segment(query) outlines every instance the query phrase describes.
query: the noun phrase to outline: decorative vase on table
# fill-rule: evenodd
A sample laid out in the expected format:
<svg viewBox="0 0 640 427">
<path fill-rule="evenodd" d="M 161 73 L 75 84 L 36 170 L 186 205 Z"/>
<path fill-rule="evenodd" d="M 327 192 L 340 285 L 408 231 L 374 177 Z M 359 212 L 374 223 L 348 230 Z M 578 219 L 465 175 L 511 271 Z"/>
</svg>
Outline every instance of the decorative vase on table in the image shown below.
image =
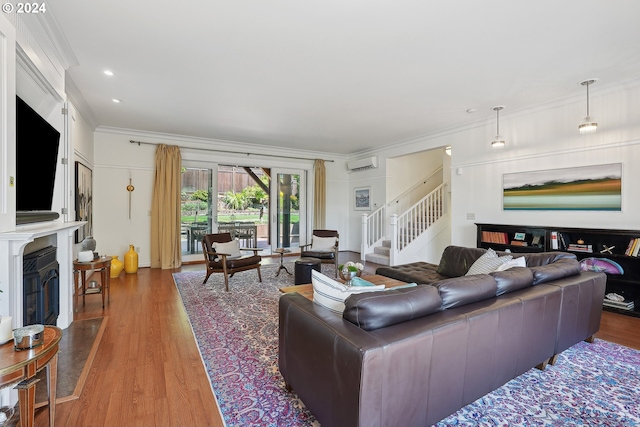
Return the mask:
<svg viewBox="0 0 640 427">
<path fill-rule="evenodd" d="M 123 270 L 124 268 L 124 264 L 120 259 L 119 261 L 118 256 L 114 255 L 112 257 L 110 273 L 110 278 L 117 278 Z"/>
<path fill-rule="evenodd" d="M 130 274 L 137 273 L 138 267 L 138 254 L 135 250 L 133 245 L 129 245 L 129 250 L 124 256 L 124 269 L 125 273 Z"/>
</svg>

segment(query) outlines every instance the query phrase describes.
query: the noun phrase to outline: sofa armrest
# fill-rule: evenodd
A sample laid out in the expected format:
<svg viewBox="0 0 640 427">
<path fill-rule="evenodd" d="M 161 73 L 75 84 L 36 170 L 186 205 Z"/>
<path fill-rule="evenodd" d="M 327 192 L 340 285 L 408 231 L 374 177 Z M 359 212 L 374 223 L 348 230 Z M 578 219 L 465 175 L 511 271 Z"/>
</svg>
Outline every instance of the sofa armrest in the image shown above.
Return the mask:
<svg viewBox="0 0 640 427">
<path fill-rule="evenodd" d="M 365 362 L 375 367 L 376 363 L 381 363 L 374 355 L 382 350 L 381 342 L 371 334 L 297 293 L 289 293 L 281 296 L 279 300 L 279 369 L 285 381 L 301 399 L 322 425 L 347 426 L 357 426 L 360 422 L 360 394 Z"/>
</svg>

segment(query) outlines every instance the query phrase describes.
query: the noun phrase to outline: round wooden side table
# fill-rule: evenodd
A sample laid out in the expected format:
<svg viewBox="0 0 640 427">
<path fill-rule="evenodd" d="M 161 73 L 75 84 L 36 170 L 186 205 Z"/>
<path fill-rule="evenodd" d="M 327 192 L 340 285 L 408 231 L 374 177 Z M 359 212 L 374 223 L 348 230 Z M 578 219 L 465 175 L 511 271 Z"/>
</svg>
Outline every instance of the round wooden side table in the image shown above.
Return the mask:
<svg viewBox="0 0 640 427">
<path fill-rule="evenodd" d="M 112 257 L 107 256 L 105 257 L 100 257 L 88 262 L 81 262 L 77 260 L 73 261 L 74 283 L 74 292 L 76 296 L 74 299 L 77 311 L 77 297 L 82 296 L 84 305 L 86 295 L 102 294 L 102 306 L 105 307 L 105 296 L 107 296 L 107 300 L 110 300 L 110 272 Z M 86 288 L 86 271 L 99 271 L 101 275 L 101 281 L 99 286 Z M 81 278 L 81 292 L 78 291 L 78 281 L 79 275 Z"/>
</svg>

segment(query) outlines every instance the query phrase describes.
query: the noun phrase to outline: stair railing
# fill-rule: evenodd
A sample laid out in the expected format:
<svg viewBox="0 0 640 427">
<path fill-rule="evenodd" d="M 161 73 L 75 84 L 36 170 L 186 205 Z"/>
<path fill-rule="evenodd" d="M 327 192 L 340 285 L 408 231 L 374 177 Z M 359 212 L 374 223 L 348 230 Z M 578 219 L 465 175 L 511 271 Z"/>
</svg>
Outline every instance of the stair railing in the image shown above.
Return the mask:
<svg viewBox="0 0 640 427">
<path fill-rule="evenodd" d="M 373 252 L 375 245 L 385 238 L 386 228 L 386 210 L 384 205 L 369 214 L 362 214 L 362 231 L 361 258 L 364 260 L 367 253 Z"/>
<path fill-rule="evenodd" d="M 445 189 L 446 185 L 444 182 L 402 214 L 400 215 L 391 215 L 390 220 L 390 236 L 391 240 L 390 265 L 395 265 L 395 259 L 401 251 L 417 238 L 446 213 L 445 210 Z"/>
</svg>

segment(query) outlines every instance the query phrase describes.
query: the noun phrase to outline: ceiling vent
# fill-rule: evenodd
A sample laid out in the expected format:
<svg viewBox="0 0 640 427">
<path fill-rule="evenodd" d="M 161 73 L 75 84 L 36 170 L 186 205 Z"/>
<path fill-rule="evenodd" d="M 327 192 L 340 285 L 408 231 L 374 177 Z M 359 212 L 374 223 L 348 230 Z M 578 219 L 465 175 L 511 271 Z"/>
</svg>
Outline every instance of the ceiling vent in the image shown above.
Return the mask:
<svg viewBox="0 0 640 427">
<path fill-rule="evenodd" d="M 376 168 L 378 167 L 378 156 L 373 156 L 361 159 L 350 161 L 347 164 L 349 171 L 358 171 Z"/>
</svg>

